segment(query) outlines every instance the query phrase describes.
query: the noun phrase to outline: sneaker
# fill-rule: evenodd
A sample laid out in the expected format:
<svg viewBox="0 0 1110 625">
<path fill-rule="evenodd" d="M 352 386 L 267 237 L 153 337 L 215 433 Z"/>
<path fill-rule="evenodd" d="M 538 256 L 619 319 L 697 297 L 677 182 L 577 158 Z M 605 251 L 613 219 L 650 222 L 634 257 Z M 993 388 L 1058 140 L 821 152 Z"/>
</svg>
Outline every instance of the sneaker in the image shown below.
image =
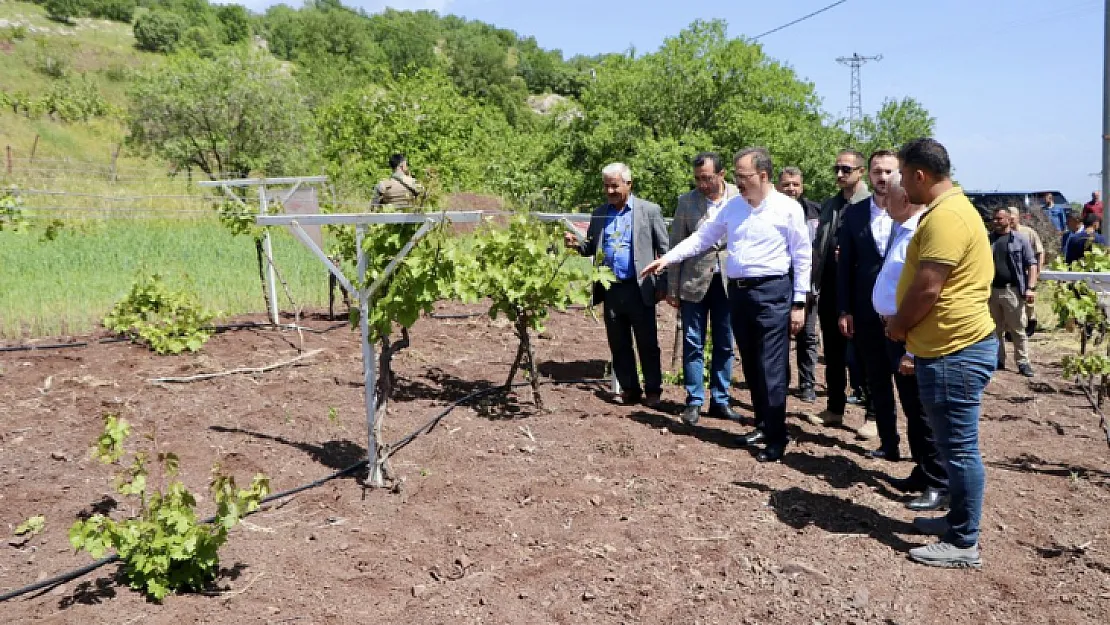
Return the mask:
<svg viewBox="0 0 1110 625">
<path fill-rule="evenodd" d="M 805 419 L 811 424 L 819 426 L 832 426 L 841 425 L 843 422 L 843 414 L 838 414 L 829 410 L 825 410 L 816 415 L 806 415 Z"/>
<path fill-rule="evenodd" d="M 1034 371 L 1028 363 L 1019 363 L 1018 366 L 1018 371 L 1021 375 L 1025 377 L 1030 378 L 1034 377 Z"/>
<path fill-rule="evenodd" d="M 698 423 L 700 416 L 700 406 L 690 405 L 685 408 L 681 416 L 681 420 L 687 425 L 693 426 Z"/>
<path fill-rule="evenodd" d="M 799 399 L 804 403 L 815 403 L 817 398 L 814 388 L 810 387 L 802 387 L 799 391 Z"/>
<path fill-rule="evenodd" d="M 946 534 L 950 526 L 945 516 L 938 517 L 915 517 L 913 520 L 913 527 L 923 534 L 942 537 Z"/>
<path fill-rule="evenodd" d="M 856 430 L 856 437 L 863 440 L 873 439 L 878 436 L 877 426 L 874 420 L 865 420 L 862 426 Z"/>
<path fill-rule="evenodd" d="M 982 563 L 978 544 L 965 548 L 960 548 L 954 545 L 941 541 L 933 544 L 911 549 L 908 554 L 912 560 L 925 565 L 949 568 L 980 568 Z"/>
</svg>

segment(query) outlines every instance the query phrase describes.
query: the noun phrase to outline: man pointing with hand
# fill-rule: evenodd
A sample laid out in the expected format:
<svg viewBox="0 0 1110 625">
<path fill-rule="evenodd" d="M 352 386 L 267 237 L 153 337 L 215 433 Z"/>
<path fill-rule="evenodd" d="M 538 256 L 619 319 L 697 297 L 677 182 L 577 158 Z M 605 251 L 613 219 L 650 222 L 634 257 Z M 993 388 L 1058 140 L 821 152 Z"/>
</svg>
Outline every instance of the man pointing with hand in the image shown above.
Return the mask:
<svg viewBox="0 0 1110 625">
<path fill-rule="evenodd" d="M 728 260 L 725 268 L 733 332 L 755 411 L 756 429 L 742 437 L 746 446 L 766 442 L 766 448 L 756 456 L 762 462 L 781 460 L 788 441 L 785 425 L 785 411 L 789 366 L 789 338 L 801 330 L 804 323 L 804 307 L 810 283 L 811 243 L 802 208 L 797 202 L 774 189 L 772 158 L 765 148 L 747 148 L 734 157 L 734 175 L 742 196 L 731 199 L 713 218 L 706 221 L 688 238 L 644 269 L 641 276 L 661 273 L 666 267 L 702 253 L 727 236 Z"/>
</svg>

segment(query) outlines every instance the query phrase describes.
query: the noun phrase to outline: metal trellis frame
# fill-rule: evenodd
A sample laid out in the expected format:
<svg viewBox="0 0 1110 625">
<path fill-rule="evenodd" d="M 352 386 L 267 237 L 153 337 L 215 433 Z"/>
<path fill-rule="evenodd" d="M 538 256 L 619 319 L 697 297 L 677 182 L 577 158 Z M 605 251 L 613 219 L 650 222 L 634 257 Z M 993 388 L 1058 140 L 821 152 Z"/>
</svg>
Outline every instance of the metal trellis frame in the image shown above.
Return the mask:
<svg viewBox="0 0 1110 625">
<path fill-rule="evenodd" d="M 269 211 L 269 198 L 266 186 L 283 186 L 292 185 L 292 189 L 286 193 L 277 195 L 283 205 L 303 184 L 325 184 L 328 180 L 328 176 L 305 176 L 299 177 L 250 178 L 206 181 L 198 181 L 198 186 L 206 188 L 220 188 L 228 198 L 247 208 L 245 202 L 231 190 L 232 188 L 257 187 L 259 200 L 259 216 L 265 216 Z M 267 264 L 265 273 L 266 291 L 269 307 L 268 311 L 271 323 L 280 324 L 276 287 L 277 279 L 274 267 L 272 239 L 268 230 L 264 232 L 262 245 Z"/>
<path fill-rule="evenodd" d="M 377 372 L 376 350 L 369 340 L 369 312 L 376 292 L 416 244 L 436 225 L 446 220 L 455 223 L 473 223 L 481 221 L 481 211 L 466 212 L 408 213 L 360 213 L 300 215 L 259 215 L 255 222 L 261 226 L 288 226 L 295 236 L 322 262 L 341 285 L 356 298 L 359 308 L 364 381 L 364 394 L 368 432 L 368 485 L 384 486 L 384 477 L 379 461 L 381 450 L 377 437 L 377 409 L 375 391 Z M 418 224 L 422 226 L 386 267 L 381 276 L 370 285 L 366 285 L 367 261 L 362 245 L 368 226 L 372 224 Z M 351 282 L 305 230 L 302 226 L 318 226 L 323 225 L 354 225 L 356 236 L 356 263 L 359 282 L 363 287 L 356 290 Z"/>
</svg>

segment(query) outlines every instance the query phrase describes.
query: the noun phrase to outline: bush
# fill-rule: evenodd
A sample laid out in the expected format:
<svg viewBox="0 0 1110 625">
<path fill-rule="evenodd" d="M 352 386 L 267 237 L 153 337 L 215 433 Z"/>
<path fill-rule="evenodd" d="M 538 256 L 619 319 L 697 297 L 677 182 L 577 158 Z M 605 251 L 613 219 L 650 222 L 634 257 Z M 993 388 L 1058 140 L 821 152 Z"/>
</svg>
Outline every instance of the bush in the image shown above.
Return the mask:
<svg viewBox="0 0 1110 625">
<path fill-rule="evenodd" d="M 185 31 L 180 41 L 180 47 L 191 50 L 198 56 L 202 58 L 213 58 L 219 43 L 216 36 L 210 29 L 200 26 L 192 26 Z"/>
<path fill-rule="evenodd" d="M 69 79 L 54 83 L 52 90 L 44 97 L 44 106 L 45 112 L 67 122 L 87 121 L 92 118 L 106 115 L 109 110 L 109 106 L 102 96 L 96 84 L 83 73 L 79 79 Z"/>
<path fill-rule="evenodd" d="M 175 14 L 159 10 L 143 14 L 136 20 L 133 29 L 134 35 L 137 41 L 137 46 L 141 49 L 154 52 L 169 52 L 173 50 L 181 39 L 187 25 L 184 19 Z"/>
<path fill-rule="evenodd" d="M 82 0 L 46 0 L 43 4 L 49 18 L 62 23 L 70 24 L 72 18 L 81 16 L 85 14 L 85 9 Z"/>
<path fill-rule="evenodd" d="M 115 332 L 140 338 L 159 354 L 177 354 L 186 351 L 197 352 L 214 332 L 208 325 L 217 313 L 204 309 L 194 294 L 183 291 L 174 291 L 165 284 L 158 274 L 148 276 L 141 275 L 126 298 L 120 301 L 104 320 L 105 327 Z"/>
<path fill-rule="evenodd" d="M 52 45 L 46 38 L 35 38 L 35 49 L 31 63 L 35 70 L 51 78 L 60 79 L 66 77 L 69 73 L 71 65 L 71 56 L 68 50 L 58 45 Z"/>
<path fill-rule="evenodd" d="M 90 16 L 124 23 L 131 23 L 134 16 L 137 5 L 136 0 L 102 0 L 92 4 L 88 10 Z"/>
</svg>

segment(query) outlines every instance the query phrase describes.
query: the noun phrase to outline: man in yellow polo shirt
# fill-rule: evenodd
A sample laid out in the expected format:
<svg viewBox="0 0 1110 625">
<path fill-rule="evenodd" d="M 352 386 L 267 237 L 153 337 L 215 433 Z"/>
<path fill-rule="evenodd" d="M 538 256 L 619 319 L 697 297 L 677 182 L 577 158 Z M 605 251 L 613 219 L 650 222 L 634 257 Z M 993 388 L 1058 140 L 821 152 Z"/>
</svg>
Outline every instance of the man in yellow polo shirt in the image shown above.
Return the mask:
<svg viewBox="0 0 1110 625">
<path fill-rule="evenodd" d="M 915 355 L 916 375 L 925 412 L 949 477 L 950 510 L 945 518 L 916 517 L 913 524 L 921 532 L 942 537 L 939 542 L 910 550 L 910 558 L 923 564 L 946 567 L 981 567 L 978 539 L 985 481 L 985 474 L 979 447 L 979 422 L 981 395 L 995 369 L 998 347 L 988 303 L 994 270 L 992 253 L 982 219 L 959 187 L 950 180 L 951 165 L 946 149 L 933 139 L 917 139 L 906 144 L 899 152 L 901 174 L 909 202 L 927 205 L 909 247 L 897 290 L 898 311 L 887 326 L 889 338 L 906 342 L 906 351 Z"/>
</svg>

